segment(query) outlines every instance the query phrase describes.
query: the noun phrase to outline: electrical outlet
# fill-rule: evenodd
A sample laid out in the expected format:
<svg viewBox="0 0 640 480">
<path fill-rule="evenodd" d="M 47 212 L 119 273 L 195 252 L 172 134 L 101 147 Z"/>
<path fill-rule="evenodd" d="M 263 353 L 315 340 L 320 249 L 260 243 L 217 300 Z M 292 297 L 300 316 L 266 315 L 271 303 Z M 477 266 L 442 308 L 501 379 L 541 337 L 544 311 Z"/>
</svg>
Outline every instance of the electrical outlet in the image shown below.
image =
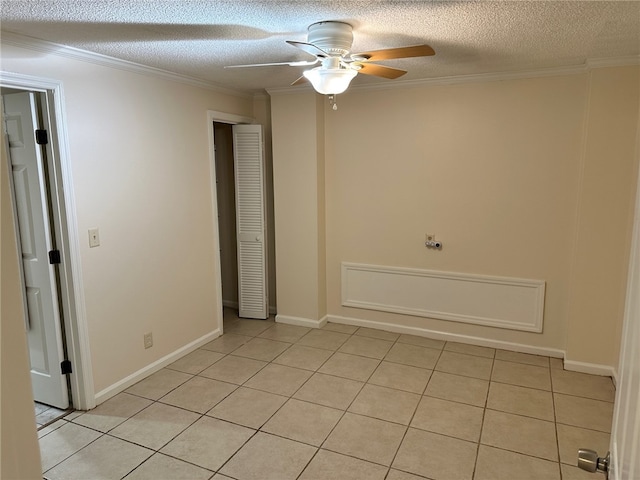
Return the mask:
<svg viewBox="0 0 640 480">
<path fill-rule="evenodd" d="M 431 242 L 435 241 L 435 235 L 433 234 L 427 234 L 429 233 L 425 234 L 425 241 L 427 242 Z"/>
<path fill-rule="evenodd" d="M 152 332 L 150 332 L 144 334 L 144 345 L 145 349 L 151 348 L 153 345 L 153 339 Z"/>
</svg>

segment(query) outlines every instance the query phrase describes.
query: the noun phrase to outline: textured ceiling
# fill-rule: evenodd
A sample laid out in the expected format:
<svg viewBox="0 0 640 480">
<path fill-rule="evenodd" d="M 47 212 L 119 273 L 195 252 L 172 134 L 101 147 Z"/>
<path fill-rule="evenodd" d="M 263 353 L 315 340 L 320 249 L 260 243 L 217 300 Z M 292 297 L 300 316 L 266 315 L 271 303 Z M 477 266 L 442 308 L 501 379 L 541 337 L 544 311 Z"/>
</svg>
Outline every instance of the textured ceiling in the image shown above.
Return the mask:
<svg viewBox="0 0 640 480">
<path fill-rule="evenodd" d="M 640 55 L 640 1 L 526 1 L 504 2 L 474 1 L 387 1 L 149 0 L 0 0 L 2 31 L 17 33 L 201 79 L 220 86 L 251 92 L 287 86 L 301 75 L 302 67 L 268 67 L 244 69 L 224 69 L 225 65 L 306 60 L 313 58 L 287 44 L 285 40 L 307 41 L 306 30 L 311 23 L 326 20 L 339 20 L 352 24 L 354 32 L 353 52 L 426 43 L 435 48 L 436 56 L 381 62 L 386 65 L 409 70 L 408 74 L 396 81 L 485 73 L 518 71 L 584 64 L 587 59 L 615 58 Z M 359 74 L 352 85 L 392 81 Z"/>
</svg>

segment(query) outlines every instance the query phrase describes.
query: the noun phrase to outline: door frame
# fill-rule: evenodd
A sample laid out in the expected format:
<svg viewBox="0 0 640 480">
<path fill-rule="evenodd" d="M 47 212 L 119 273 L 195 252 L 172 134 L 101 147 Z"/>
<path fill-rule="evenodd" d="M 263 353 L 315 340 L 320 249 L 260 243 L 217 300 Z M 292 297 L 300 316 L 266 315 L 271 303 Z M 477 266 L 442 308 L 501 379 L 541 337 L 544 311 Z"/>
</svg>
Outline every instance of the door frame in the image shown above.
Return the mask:
<svg viewBox="0 0 640 480">
<path fill-rule="evenodd" d="M 218 243 L 214 257 L 214 278 L 216 279 L 215 290 L 215 295 L 218 307 L 218 324 L 217 326 L 222 334 L 224 333 L 223 328 L 222 277 L 219 238 L 218 209 L 217 198 L 215 144 L 214 129 L 213 122 L 232 124 L 255 124 L 256 122 L 254 118 L 237 115 L 218 111 L 207 110 L 207 127 L 209 142 L 210 175 L 213 229 L 213 235 Z"/>
<path fill-rule="evenodd" d="M 71 164 L 64 106 L 64 95 L 62 82 L 57 80 L 9 72 L 0 71 L 0 86 L 20 90 L 41 92 L 45 93 L 47 103 L 51 111 L 51 130 L 49 134 L 51 145 L 53 171 L 50 184 L 52 203 L 51 217 L 55 236 L 59 241 L 58 247 L 64 260 L 59 269 L 59 300 L 64 314 L 63 319 L 66 341 L 67 355 L 72 364 L 72 372 L 69 376 L 72 406 L 80 410 L 88 410 L 96 407 L 85 302 L 81 268 L 80 249 Z"/>
<path fill-rule="evenodd" d="M 615 400 L 610 441 L 610 450 L 609 479 L 614 480 L 622 480 L 622 475 L 630 473 L 622 469 L 626 467 L 631 468 L 631 472 L 637 475 L 640 471 L 640 454 L 635 452 L 633 445 L 640 445 L 640 415 L 636 411 L 634 419 L 630 412 L 635 408 L 634 404 L 640 397 L 640 384 L 637 380 L 633 384 L 633 379 L 640 367 L 633 363 L 640 353 L 640 341 L 635 333 L 640 331 L 640 294 L 638 290 L 640 283 L 640 170 L 638 168 L 635 199 L 633 209 L 633 225 L 631 238 L 623 323 L 621 333 L 620 354 L 616 371 L 617 375 Z M 636 140 L 635 156 L 640 160 L 640 120 L 639 118 Z M 624 458 L 630 451 L 633 458 Z M 625 459 L 628 463 L 623 465 Z"/>
</svg>

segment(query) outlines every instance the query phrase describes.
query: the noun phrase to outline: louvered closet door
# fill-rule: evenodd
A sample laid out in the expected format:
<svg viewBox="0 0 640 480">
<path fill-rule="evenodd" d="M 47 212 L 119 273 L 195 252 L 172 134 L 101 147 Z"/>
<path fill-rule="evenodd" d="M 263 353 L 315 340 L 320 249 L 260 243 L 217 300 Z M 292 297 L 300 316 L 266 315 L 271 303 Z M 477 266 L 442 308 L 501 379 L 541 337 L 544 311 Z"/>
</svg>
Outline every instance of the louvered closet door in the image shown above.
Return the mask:
<svg viewBox="0 0 640 480">
<path fill-rule="evenodd" d="M 267 302 L 265 228 L 264 171 L 262 129 L 261 125 L 234 125 L 233 130 L 236 200 L 238 276 L 239 316 L 245 318 L 266 319 L 268 315 Z"/>
</svg>

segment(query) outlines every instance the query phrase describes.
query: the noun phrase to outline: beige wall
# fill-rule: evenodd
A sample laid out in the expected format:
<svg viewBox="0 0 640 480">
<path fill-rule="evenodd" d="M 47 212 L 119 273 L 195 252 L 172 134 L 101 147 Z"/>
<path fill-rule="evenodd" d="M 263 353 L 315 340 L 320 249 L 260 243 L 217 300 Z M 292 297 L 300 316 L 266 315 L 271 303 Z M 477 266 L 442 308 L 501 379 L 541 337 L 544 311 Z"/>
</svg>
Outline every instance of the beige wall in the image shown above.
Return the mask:
<svg viewBox="0 0 640 480">
<path fill-rule="evenodd" d="M 323 99 L 324 124 L 313 126 L 313 93 L 273 96 L 274 163 L 283 162 L 283 169 L 275 169 L 275 195 L 302 202 L 306 211 L 276 202 L 277 242 L 282 235 L 293 248 L 326 239 L 327 314 L 383 322 L 568 352 L 568 360 L 614 367 L 618 346 L 613 332 L 600 347 L 595 330 L 611 326 L 614 333 L 620 321 L 632 203 L 635 129 L 637 124 L 638 67 L 600 69 L 569 75 L 451 85 L 428 85 L 386 90 L 353 89 L 339 98 L 339 110 L 334 112 Z M 546 291 L 543 333 L 539 334 L 342 307 L 340 262 L 349 262 L 545 280 Z M 285 170 L 284 165 L 298 169 L 310 162 L 321 168 L 312 138 L 324 128 L 326 202 L 317 206 L 302 185 L 315 186 L 316 172 Z M 280 280 L 312 271 L 286 259 L 278 272 L 279 306 L 299 298 L 299 286 L 283 285 Z M 319 211 L 326 207 L 326 237 L 308 238 L 309 230 L 301 226 L 309 212 Z M 589 242 L 596 224 L 601 225 L 613 248 L 597 248 Z M 441 251 L 424 248 L 424 233 L 433 233 L 445 244 Z M 586 300 L 598 303 L 598 309 L 578 308 Z M 603 293 L 591 283 L 594 278 L 608 285 Z M 584 340 L 585 327 L 591 330 L 592 340 Z M 599 195 L 607 198 L 605 207 L 596 202 Z M 613 122 L 608 119 L 621 106 L 622 110 Z M 307 145 L 297 145 L 305 137 Z"/>
<path fill-rule="evenodd" d="M 214 236 L 207 116 L 207 109 L 245 116 L 252 115 L 252 98 L 228 95 L 160 78 L 28 50 L 2 44 L 2 69 L 9 71 L 63 81 L 66 115 L 80 242 L 80 252 L 95 391 L 99 392 L 218 328 L 214 263 L 218 241 Z M 100 228 L 101 247 L 89 249 L 87 231 L 91 226 Z M 144 332 L 153 332 L 154 346 L 146 351 L 143 346 Z"/>
<path fill-rule="evenodd" d="M 9 170 L 4 141 L 0 141 L 0 205 L 1 215 L 0 260 L 0 303 L 1 307 L 0 338 L 0 432 L 1 443 L 0 478 L 7 480 L 24 480 L 41 478 L 40 457 L 37 441 L 36 426 L 29 373 L 29 363 L 24 320 L 24 308 L 22 300 L 13 211 L 9 189 L 8 174 Z"/>
<path fill-rule="evenodd" d="M 584 362 L 618 366 L 621 321 L 623 317 L 633 213 L 638 163 L 636 144 L 638 118 L 640 74 L 638 68 L 627 67 L 594 70 L 589 77 L 590 85 L 587 107 L 584 153 L 581 164 L 578 221 L 574 251 L 567 342 L 567 358 Z"/>
<path fill-rule="evenodd" d="M 329 311 L 337 315 L 396 323 L 433 330 L 561 349 L 565 338 L 569 276 L 576 206 L 583 109 L 586 81 L 582 75 L 456 85 L 434 86 L 402 90 L 356 92 L 341 99 L 338 114 L 327 120 L 328 256 Z M 429 319 L 362 311 L 341 307 L 340 265 L 342 261 L 543 280 L 547 281 L 544 332 L 535 334 Z M 424 248 L 425 233 L 433 233 L 444 245 L 441 251 Z"/>
<path fill-rule="evenodd" d="M 326 314 L 324 271 L 324 251 L 325 221 L 323 213 L 324 175 L 323 139 L 321 135 L 323 119 L 317 96 L 307 93 L 272 96 L 271 104 L 272 120 L 276 266 L 278 316 L 315 321 L 323 319 Z"/>
<path fill-rule="evenodd" d="M 266 203 L 267 241 L 268 292 L 269 308 L 272 313 L 277 311 L 277 296 L 276 292 L 277 288 L 276 273 L 275 246 L 274 192 L 273 189 L 273 166 L 271 120 L 271 108 L 270 97 L 266 95 L 256 95 L 253 100 L 254 116 L 255 121 L 263 126 L 265 165 L 265 199 Z"/>
</svg>

